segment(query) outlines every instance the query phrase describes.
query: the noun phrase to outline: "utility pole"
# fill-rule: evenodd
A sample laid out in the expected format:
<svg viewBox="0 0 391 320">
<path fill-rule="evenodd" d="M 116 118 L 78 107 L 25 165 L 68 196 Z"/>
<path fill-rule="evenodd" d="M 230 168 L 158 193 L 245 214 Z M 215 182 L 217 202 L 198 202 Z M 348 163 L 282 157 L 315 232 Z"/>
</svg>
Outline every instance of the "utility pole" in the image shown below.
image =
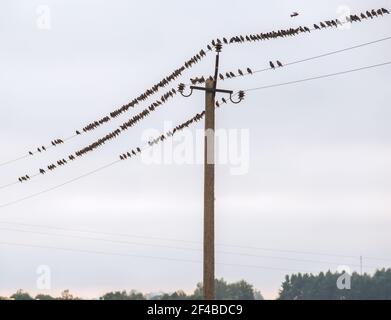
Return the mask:
<svg viewBox="0 0 391 320">
<path fill-rule="evenodd" d="M 216 80 L 206 80 L 206 87 L 205 104 L 205 120 L 204 155 L 204 261 L 203 259 L 204 267 L 203 277 L 204 291 L 204 300 L 214 300 L 215 292 L 215 252 L 214 207 L 215 197 L 214 193 L 215 171 L 214 154 L 215 132 L 215 94 Z"/>
<path fill-rule="evenodd" d="M 184 97 L 190 97 L 194 90 L 198 90 L 205 91 L 205 117 L 204 150 L 204 214 L 203 255 L 203 292 L 204 300 L 215 300 L 215 219 L 214 215 L 215 195 L 214 184 L 215 186 L 215 111 L 215 98 L 217 92 L 222 93 L 230 94 L 230 100 L 234 103 L 238 103 L 242 101 L 244 97 L 244 92 L 239 91 L 239 101 L 233 101 L 232 98 L 233 91 L 227 90 L 217 89 L 217 84 L 219 68 L 219 61 L 222 45 L 218 42 L 215 46 L 216 53 L 214 79 L 206 79 L 205 87 L 190 86 L 191 91 L 188 96 L 183 93 L 185 87 L 184 83 L 179 85 L 178 90 Z"/>
</svg>

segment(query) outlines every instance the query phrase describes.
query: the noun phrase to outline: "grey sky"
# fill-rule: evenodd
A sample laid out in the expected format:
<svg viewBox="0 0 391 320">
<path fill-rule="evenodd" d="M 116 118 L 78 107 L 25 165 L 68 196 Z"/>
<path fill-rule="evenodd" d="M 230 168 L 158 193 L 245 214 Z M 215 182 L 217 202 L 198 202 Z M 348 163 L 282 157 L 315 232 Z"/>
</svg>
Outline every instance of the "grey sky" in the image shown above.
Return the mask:
<svg viewBox="0 0 391 320">
<path fill-rule="evenodd" d="M 250 172 L 245 176 L 232 176 L 227 166 L 218 166 L 216 173 L 216 235 L 218 243 L 276 249 L 271 251 L 219 246 L 218 251 L 242 253 L 269 257 L 218 254 L 217 262 L 268 267 L 264 269 L 217 264 L 216 275 L 231 281 L 244 279 L 254 284 L 268 298 L 274 297 L 286 273 L 300 271 L 316 272 L 347 264 L 357 271 L 360 255 L 386 260 L 364 259 L 364 272 L 390 264 L 391 190 L 390 67 L 380 68 L 328 79 L 249 93 L 245 102 L 237 106 L 229 105 L 217 111 L 217 128 L 250 129 Z M 164 1 L 5 1 L 0 4 L 0 162 L 6 161 L 54 138 L 70 135 L 78 128 L 129 101 L 176 68 L 215 37 L 261 32 L 303 24 L 307 25 L 337 16 L 339 6 L 349 6 L 354 14 L 371 8 L 390 7 L 390 1 L 273 1 L 268 3 L 257 1 Z M 129 245 L 5 230 L 14 229 L 87 236 L 148 244 L 201 248 L 200 244 L 86 234 L 8 225 L 2 222 L 24 223 L 201 242 L 202 234 L 203 167 L 199 165 L 163 165 L 147 166 L 135 159 L 34 199 L 0 210 L 0 243 L 8 242 L 189 260 L 201 260 L 201 251 L 187 251 L 170 248 Z M 4 245 L 0 244 L 0 294 L 9 294 L 20 287 L 36 293 L 36 268 L 40 265 L 51 266 L 53 295 L 66 288 L 86 297 L 94 297 L 108 290 L 131 288 L 147 291 L 192 290 L 202 277 L 201 264 L 131 257 L 111 256 Z M 327 30 L 291 38 L 225 47 L 221 57 L 221 71 L 250 68 L 257 69 L 267 68 L 269 60 L 291 61 L 390 36 L 391 16 L 351 26 L 347 31 Z M 41 178 L 0 191 L 0 204 L 20 198 L 68 180 L 115 159 L 120 152 L 139 144 L 142 131 L 147 128 L 163 129 L 163 120 L 179 123 L 203 109 L 203 95 L 198 93 L 187 100 L 179 96 L 113 142 L 68 167 Z M 224 88 L 236 90 L 277 83 L 389 61 L 391 45 L 389 41 L 317 60 L 220 84 Z M 9 182 L 89 143 L 143 108 L 143 105 L 108 125 L 47 153 L 0 168 L 0 185 Z M 180 79 L 212 73 L 214 58 L 210 55 Z M 51 30 L 39 30 L 36 25 L 38 5 L 50 7 Z M 348 258 L 277 251 L 288 250 L 352 256 L 357 258 Z M 286 260 L 280 258 L 327 261 L 334 264 Z M 288 17 L 293 10 L 301 13 L 295 20 Z M 199 123 L 190 130 L 203 127 Z"/>
</svg>

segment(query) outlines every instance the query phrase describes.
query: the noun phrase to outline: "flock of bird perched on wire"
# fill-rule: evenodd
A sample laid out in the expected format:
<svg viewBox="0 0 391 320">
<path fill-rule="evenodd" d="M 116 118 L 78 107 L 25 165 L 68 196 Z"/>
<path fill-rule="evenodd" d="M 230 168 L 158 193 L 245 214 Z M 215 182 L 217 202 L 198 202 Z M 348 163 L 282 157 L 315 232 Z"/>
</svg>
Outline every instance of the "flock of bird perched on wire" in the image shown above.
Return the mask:
<svg viewBox="0 0 391 320">
<path fill-rule="evenodd" d="M 315 25 L 312 29 L 304 26 L 258 34 L 233 36 L 229 40 L 226 38 L 212 40 L 211 44 L 207 46 L 207 51 L 201 50 L 179 68 L 140 95 L 129 103 L 115 110 L 108 115 L 96 121 L 90 123 L 81 130 L 76 130 L 76 136 L 95 129 L 105 123 L 143 102 L 173 81 L 180 77 L 185 70 L 190 68 L 206 56 L 207 52 L 223 44 L 242 43 L 252 41 L 268 40 L 282 37 L 295 36 L 301 33 L 309 32 L 326 28 L 336 27 L 345 23 L 361 22 L 365 19 L 372 19 L 389 13 L 388 9 L 383 8 L 375 10 L 367 11 L 358 15 L 351 15 L 346 17 L 346 21 L 341 22 L 339 19 L 325 21 Z M 89 152 L 93 151 L 107 142 L 116 138 L 124 131 L 133 126 L 154 111 L 161 105 L 176 95 L 177 92 L 173 87 L 159 99 L 151 104 L 147 108 L 124 123 L 120 127 L 85 147 L 68 156 L 67 159 L 61 159 L 56 162 L 49 165 L 44 169 L 40 168 L 38 174 L 44 174 L 48 171 L 52 171 L 59 167 L 63 166 Z M 151 146 L 162 141 L 203 118 L 205 112 L 201 112 L 190 119 L 174 128 L 173 130 L 149 142 L 148 145 Z M 246 75 L 240 68 L 235 75 L 234 71 L 219 75 L 220 80 L 230 79 L 239 76 Z M 120 160 L 124 160 L 136 155 L 142 151 L 139 147 L 135 149 L 120 155 Z M 283 63 L 278 60 L 268 62 L 271 69 L 279 67 L 283 67 Z M 206 81 L 205 77 L 191 79 L 191 84 L 202 83 Z M 46 151 L 48 147 L 42 146 L 37 148 L 36 152 L 29 151 L 30 155 L 40 152 Z M 50 142 L 53 147 L 65 142 L 61 139 L 56 139 Z M 18 178 L 21 183 L 31 179 L 30 175 L 25 175 Z M 216 101 L 216 107 L 228 102 L 222 97 L 221 102 Z M 249 68 L 245 71 L 250 75 L 254 72 Z M 241 91 L 242 99 L 245 94 Z M 292 17 L 299 15 L 295 14 Z"/>
</svg>

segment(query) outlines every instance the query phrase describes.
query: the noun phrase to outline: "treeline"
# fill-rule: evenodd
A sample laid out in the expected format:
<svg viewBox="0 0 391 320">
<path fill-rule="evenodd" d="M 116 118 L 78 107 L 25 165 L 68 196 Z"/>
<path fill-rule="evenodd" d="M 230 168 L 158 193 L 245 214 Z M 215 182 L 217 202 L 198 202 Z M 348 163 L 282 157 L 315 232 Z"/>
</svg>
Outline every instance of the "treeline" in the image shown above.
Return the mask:
<svg viewBox="0 0 391 320">
<path fill-rule="evenodd" d="M 382 269 L 376 271 L 373 275 L 353 273 L 350 277 L 345 274 L 327 272 L 316 275 L 310 274 L 294 274 L 286 277 L 280 290 L 278 299 L 283 300 L 391 300 L 391 269 Z M 337 283 L 341 284 L 338 287 Z"/>
<path fill-rule="evenodd" d="M 376 271 L 373 275 L 365 274 L 361 275 L 357 273 L 350 275 L 341 273 L 323 272 L 316 274 L 297 274 L 287 275 L 281 286 L 277 299 L 280 300 L 385 300 L 391 300 L 391 269 L 382 269 Z M 200 282 L 192 294 L 187 294 L 181 290 L 172 293 L 144 294 L 135 290 L 108 292 L 97 299 L 101 300 L 197 300 L 202 299 L 203 286 Z M 216 292 L 216 299 L 221 300 L 263 300 L 261 293 L 255 289 L 252 285 L 243 280 L 235 283 L 228 283 L 223 279 L 219 279 L 215 281 Z M 63 291 L 59 297 L 53 297 L 49 295 L 40 294 L 34 297 L 21 290 L 19 290 L 9 297 L 0 297 L 0 299 L 29 300 L 80 300 L 81 298 L 73 295 L 67 290 Z"/>
<path fill-rule="evenodd" d="M 180 300 L 195 300 L 202 299 L 203 286 L 200 282 L 193 293 L 188 295 L 182 290 L 177 291 L 173 293 L 164 293 L 153 295 L 148 295 L 132 290 L 128 292 L 124 290 L 122 291 L 109 292 L 100 297 L 99 300 Z M 220 300 L 259 300 L 263 298 L 260 292 L 254 289 L 252 285 L 243 280 L 235 283 L 228 283 L 223 279 L 218 279 L 215 281 L 216 291 L 216 298 Z M 0 299 L 27 300 L 79 300 L 82 299 L 73 295 L 67 290 L 63 291 L 59 297 L 53 297 L 49 295 L 39 294 L 34 297 L 22 290 L 19 290 L 8 298 L 4 297 L 0 297 Z"/>
</svg>

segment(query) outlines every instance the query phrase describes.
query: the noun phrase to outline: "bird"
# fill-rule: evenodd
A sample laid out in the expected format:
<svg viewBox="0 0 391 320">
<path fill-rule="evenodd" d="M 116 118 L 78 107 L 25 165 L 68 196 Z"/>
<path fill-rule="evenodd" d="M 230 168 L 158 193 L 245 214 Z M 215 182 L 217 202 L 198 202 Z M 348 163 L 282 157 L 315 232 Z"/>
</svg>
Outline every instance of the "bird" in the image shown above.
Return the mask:
<svg viewBox="0 0 391 320">
<path fill-rule="evenodd" d="M 226 104 L 227 102 L 228 101 L 224 98 L 222 98 L 222 102 Z"/>
<path fill-rule="evenodd" d="M 239 69 L 238 68 L 238 72 L 240 76 L 243 76 L 244 75 L 242 71 Z"/>
<path fill-rule="evenodd" d="M 220 80 L 224 80 L 224 76 L 220 73 L 219 76 Z"/>
<path fill-rule="evenodd" d="M 293 18 L 294 17 L 298 16 L 300 14 L 298 12 L 294 12 L 289 16 Z"/>
<path fill-rule="evenodd" d="M 36 151 L 41 152 L 41 149 L 39 148 L 36 149 L 38 150 Z"/>
<path fill-rule="evenodd" d="M 22 182 L 24 181 L 20 178 L 18 178 L 19 182 L 23 183 Z"/>
<path fill-rule="evenodd" d="M 217 100 L 216 102 L 216 107 L 219 108 L 220 106 L 219 102 Z"/>
<path fill-rule="evenodd" d="M 283 65 L 278 59 L 277 61 L 277 65 L 280 67 L 284 66 Z"/>
<path fill-rule="evenodd" d="M 247 68 L 247 70 L 248 74 L 252 74 L 253 73 L 251 69 L 249 68 Z"/>
<path fill-rule="evenodd" d="M 39 170 L 41 174 L 45 174 L 45 170 L 43 169 L 41 169 Z"/>
<path fill-rule="evenodd" d="M 34 154 L 30 151 L 29 150 L 29 155 L 33 155 Z"/>
<path fill-rule="evenodd" d="M 46 151 L 46 150 L 45 146 L 42 146 L 42 150 Z"/>
<path fill-rule="evenodd" d="M 271 68 L 274 69 L 275 69 L 275 66 L 271 60 L 269 63 Z"/>
<path fill-rule="evenodd" d="M 320 27 L 316 24 L 314 24 L 314 29 L 320 29 Z"/>
<path fill-rule="evenodd" d="M 76 130 L 76 135 L 80 135 L 81 134 L 80 131 Z"/>
</svg>

